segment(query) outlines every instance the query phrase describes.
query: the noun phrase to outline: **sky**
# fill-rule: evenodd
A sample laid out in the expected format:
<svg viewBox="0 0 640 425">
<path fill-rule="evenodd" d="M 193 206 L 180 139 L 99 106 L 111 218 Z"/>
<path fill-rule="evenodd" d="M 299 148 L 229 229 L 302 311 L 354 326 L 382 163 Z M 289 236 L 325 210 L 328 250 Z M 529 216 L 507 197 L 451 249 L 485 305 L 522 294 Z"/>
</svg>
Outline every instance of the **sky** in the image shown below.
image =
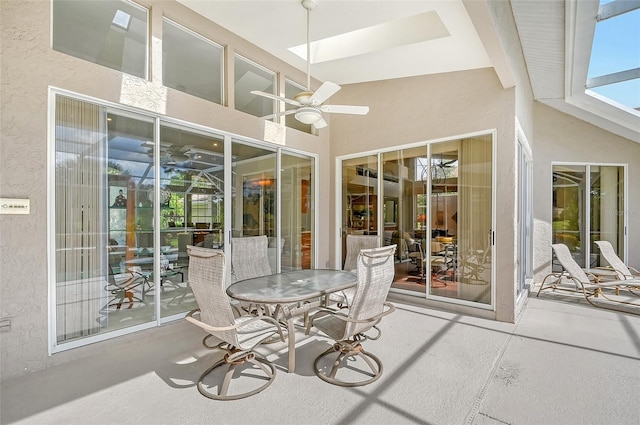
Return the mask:
<svg viewBox="0 0 640 425">
<path fill-rule="evenodd" d="M 588 78 L 594 77 L 631 69 L 640 68 L 640 9 L 635 10 L 597 23 L 593 42 L 593 46 L 588 74 Z M 625 82 L 594 88 L 592 90 L 617 102 L 632 108 L 640 108 L 640 79 L 633 79 Z M 601 2 L 601 4 L 608 3 L 612 0 Z"/>
</svg>

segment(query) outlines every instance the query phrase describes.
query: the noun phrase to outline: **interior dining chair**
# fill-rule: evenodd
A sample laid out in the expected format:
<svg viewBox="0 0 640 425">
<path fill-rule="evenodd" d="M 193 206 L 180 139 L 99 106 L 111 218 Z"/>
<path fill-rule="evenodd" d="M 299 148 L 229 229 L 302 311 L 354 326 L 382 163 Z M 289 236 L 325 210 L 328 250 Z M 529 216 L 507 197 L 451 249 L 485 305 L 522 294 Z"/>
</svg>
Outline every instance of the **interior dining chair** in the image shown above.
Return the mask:
<svg viewBox="0 0 640 425">
<path fill-rule="evenodd" d="M 621 280 L 640 279 L 640 272 L 636 269 L 625 264 L 621 258 L 617 255 L 612 245 L 609 241 L 595 241 L 599 248 L 602 255 L 612 269 L 616 272 L 617 278 Z"/>
<path fill-rule="evenodd" d="M 225 270 L 225 256 L 223 251 L 199 247 L 187 246 L 189 258 L 189 280 L 199 308 L 187 313 L 186 320 L 202 328 L 207 333 L 202 342 L 205 347 L 211 349 L 220 349 L 225 352 L 224 357 L 203 372 L 197 382 L 198 391 L 206 397 L 217 400 L 236 400 L 256 394 L 270 385 L 275 378 L 276 372 L 275 366 L 254 349 L 261 344 L 274 341 L 274 336 L 284 342 L 284 336 L 279 323 L 273 317 L 249 315 L 235 316 L 224 285 Z M 244 383 L 236 385 L 244 392 L 234 392 L 230 390 L 231 382 L 242 379 Z M 210 341 L 215 338 L 220 341 L 217 345 L 210 345 Z M 217 393 L 206 388 L 217 388 Z M 259 384 L 248 384 L 250 380 Z M 226 371 L 221 371 L 226 365 Z"/>
<path fill-rule="evenodd" d="M 360 250 L 375 248 L 379 246 L 379 236 L 375 235 L 354 235 L 350 234 L 346 236 L 346 255 L 343 270 L 349 271 L 357 273 L 357 260 Z M 329 296 L 329 300 L 337 303 L 338 308 L 348 307 L 351 303 L 355 294 L 355 288 L 350 288 L 338 293 L 334 293 Z"/>
<path fill-rule="evenodd" d="M 379 379 L 384 369 L 380 359 L 363 348 L 362 343 L 368 339 L 375 340 L 381 336 L 380 330 L 377 326 L 381 319 L 395 310 L 394 306 L 386 300 L 394 275 L 394 258 L 396 245 L 360 250 L 357 260 L 357 284 L 353 302 L 347 311 L 323 309 L 313 315 L 307 327 L 307 332 L 314 327 L 336 341 L 331 347 L 316 358 L 314 364 L 314 373 L 323 380 L 332 384 L 350 387 L 366 385 Z M 367 336 L 366 331 L 375 330 L 375 334 Z"/>
</svg>

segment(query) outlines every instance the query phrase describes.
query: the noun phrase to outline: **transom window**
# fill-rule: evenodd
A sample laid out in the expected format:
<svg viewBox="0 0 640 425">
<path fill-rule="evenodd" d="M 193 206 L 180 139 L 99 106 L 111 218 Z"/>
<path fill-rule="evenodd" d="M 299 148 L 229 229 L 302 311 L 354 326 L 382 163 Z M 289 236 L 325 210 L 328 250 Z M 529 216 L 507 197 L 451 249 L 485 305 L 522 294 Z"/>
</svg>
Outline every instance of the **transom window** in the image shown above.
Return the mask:
<svg viewBox="0 0 640 425">
<path fill-rule="evenodd" d="M 52 4 L 52 46 L 54 50 L 94 63 L 108 67 L 141 78 L 147 78 L 148 10 L 130 1 L 77 1 L 55 0 Z"/>
</svg>

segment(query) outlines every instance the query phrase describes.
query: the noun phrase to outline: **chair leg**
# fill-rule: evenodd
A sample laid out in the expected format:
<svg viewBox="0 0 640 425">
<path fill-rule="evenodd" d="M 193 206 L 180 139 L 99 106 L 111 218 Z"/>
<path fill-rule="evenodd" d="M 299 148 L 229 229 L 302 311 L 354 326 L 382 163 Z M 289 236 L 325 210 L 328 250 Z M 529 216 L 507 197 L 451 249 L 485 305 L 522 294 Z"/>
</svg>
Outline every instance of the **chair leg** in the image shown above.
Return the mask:
<svg viewBox="0 0 640 425">
<path fill-rule="evenodd" d="M 374 382 L 380 378 L 383 371 L 383 367 L 382 363 L 378 357 L 365 351 L 359 342 L 350 341 L 340 341 L 317 357 L 314 362 L 314 371 L 317 376 L 326 382 L 336 385 L 350 387 L 363 386 Z M 356 369 L 357 373 L 368 376 L 368 379 L 358 380 L 343 380 L 336 377 L 344 361 L 352 357 L 362 359 L 368 367 L 369 371 L 360 369 Z M 331 368 L 327 374 L 319 367 L 321 361 L 328 356 L 338 353 L 331 363 Z M 348 369 L 353 373 L 354 369 L 351 365 Z"/>
<path fill-rule="evenodd" d="M 224 348 L 228 353 L 220 360 L 206 370 L 199 378 L 197 384 L 198 391 L 204 396 L 211 399 L 225 401 L 242 399 L 256 394 L 262 391 L 266 388 L 274 381 L 276 373 L 276 369 L 274 365 L 256 352 L 245 352 L 239 358 L 230 353 L 234 351 Z M 264 375 L 264 377 L 250 375 L 250 377 L 242 373 L 237 373 L 237 378 L 256 379 L 267 380 L 263 384 L 249 391 L 237 394 L 230 394 L 229 390 L 233 381 L 234 374 L 244 366 L 252 365 L 257 367 Z M 224 372 L 224 376 L 218 388 L 217 394 L 210 391 L 205 388 L 204 379 L 215 370 L 226 365 L 228 369 Z"/>
</svg>

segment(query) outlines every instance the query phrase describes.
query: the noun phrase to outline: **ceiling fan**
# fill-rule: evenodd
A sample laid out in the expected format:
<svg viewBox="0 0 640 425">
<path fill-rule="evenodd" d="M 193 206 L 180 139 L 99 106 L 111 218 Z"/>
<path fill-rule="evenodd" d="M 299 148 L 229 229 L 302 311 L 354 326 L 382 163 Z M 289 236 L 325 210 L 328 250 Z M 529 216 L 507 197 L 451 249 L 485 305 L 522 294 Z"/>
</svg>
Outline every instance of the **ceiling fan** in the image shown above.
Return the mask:
<svg viewBox="0 0 640 425">
<path fill-rule="evenodd" d="M 314 9 L 317 5 L 317 0 L 301 0 L 302 6 L 306 9 L 307 19 L 307 39 L 306 46 L 307 50 L 306 54 L 307 62 L 307 90 L 299 93 L 292 99 L 287 98 L 260 91 L 251 91 L 251 93 L 257 95 L 287 103 L 298 107 L 297 108 L 261 117 L 266 119 L 281 116 L 293 114 L 297 120 L 304 124 L 312 124 L 316 129 L 325 128 L 327 124 L 323 117 L 323 113 L 334 113 L 343 114 L 366 115 L 369 111 L 369 106 L 341 105 L 325 105 L 324 102 L 335 93 L 340 90 L 340 86 L 332 82 L 326 81 L 314 92 L 310 90 L 310 39 L 309 22 L 310 11 Z"/>
</svg>

